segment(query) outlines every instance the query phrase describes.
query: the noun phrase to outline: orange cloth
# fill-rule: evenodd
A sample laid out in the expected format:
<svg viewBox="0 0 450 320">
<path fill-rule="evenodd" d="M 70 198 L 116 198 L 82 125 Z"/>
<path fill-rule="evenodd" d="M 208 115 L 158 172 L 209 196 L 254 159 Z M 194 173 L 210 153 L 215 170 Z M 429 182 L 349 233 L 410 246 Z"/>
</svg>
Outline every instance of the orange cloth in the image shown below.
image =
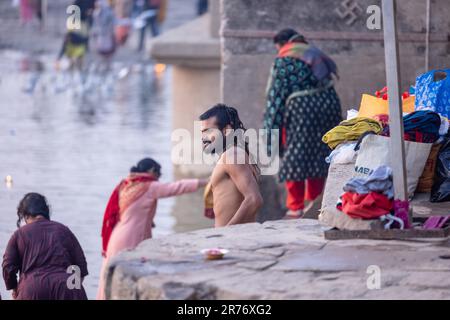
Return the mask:
<svg viewBox="0 0 450 320">
<path fill-rule="evenodd" d="M 381 114 L 389 114 L 389 105 L 388 101 L 368 94 L 363 94 L 359 110 L 359 117 L 367 117 L 372 118 L 376 115 Z M 411 96 L 403 99 L 402 104 L 403 112 L 410 113 L 414 111 L 415 101 L 415 96 Z"/>
</svg>

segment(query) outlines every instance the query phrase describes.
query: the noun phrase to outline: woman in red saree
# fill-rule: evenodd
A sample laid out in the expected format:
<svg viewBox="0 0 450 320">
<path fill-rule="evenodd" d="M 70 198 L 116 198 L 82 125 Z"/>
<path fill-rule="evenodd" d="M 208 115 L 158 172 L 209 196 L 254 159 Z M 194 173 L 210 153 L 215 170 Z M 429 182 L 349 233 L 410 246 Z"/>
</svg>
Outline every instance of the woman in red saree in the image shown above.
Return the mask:
<svg viewBox="0 0 450 320">
<path fill-rule="evenodd" d="M 174 196 L 196 191 L 201 187 L 205 186 L 208 181 L 196 179 L 187 179 L 169 183 L 162 183 L 158 181 L 160 174 L 161 166 L 151 158 L 147 158 L 140 161 L 137 166 L 132 168 L 130 174 L 116 187 L 111 196 L 105 212 L 102 231 L 103 247 L 102 253 L 104 257 L 100 277 L 97 299 L 101 300 L 105 299 L 104 290 L 104 280 L 106 268 L 108 263 L 111 258 L 121 251 L 134 248 L 141 242 L 152 237 L 152 227 L 157 205 L 157 200 L 161 198 Z"/>
</svg>

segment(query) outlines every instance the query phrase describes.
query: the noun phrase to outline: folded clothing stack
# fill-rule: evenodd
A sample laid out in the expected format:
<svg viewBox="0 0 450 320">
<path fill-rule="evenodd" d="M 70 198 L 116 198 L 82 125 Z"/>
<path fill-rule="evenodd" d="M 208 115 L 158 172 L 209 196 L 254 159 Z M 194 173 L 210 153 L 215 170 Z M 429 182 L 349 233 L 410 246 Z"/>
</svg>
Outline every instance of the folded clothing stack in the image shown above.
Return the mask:
<svg viewBox="0 0 450 320">
<path fill-rule="evenodd" d="M 387 166 L 379 166 L 368 178 L 352 178 L 345 184 L 344 189 L 345 193 L 341 196 L 341 200 L 338 203 L 337 208 L 348 215 L 353 218 L 366 219 L 377 219 L 382 216 L 389 214 L 393 209 L 393 199 L 394 195 L 392 175 L 392 169 Z"/>
</svg>

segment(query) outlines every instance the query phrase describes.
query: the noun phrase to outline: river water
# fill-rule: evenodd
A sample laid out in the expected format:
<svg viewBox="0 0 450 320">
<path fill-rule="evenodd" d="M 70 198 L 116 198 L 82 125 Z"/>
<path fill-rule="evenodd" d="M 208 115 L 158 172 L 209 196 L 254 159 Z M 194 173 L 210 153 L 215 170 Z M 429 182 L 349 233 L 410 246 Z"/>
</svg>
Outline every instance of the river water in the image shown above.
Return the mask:
<svg viewBox="0 0 450 320">
<path fill-rule="evenodd" d="M 104 208 L 111 192 L 122 177 L 126 176 L 130 167 L 143 157 L 151 156 L 162 164 L 162 181 L 174 180 L 170 156 L 171 148 L 170 135 L 172 128 L 172 115 L 170 106 L 171 86 L 170 68 L 157 74 L 151 64 L 115 64 L 112 73 L 114 77 L 91 85 L 90 90 L 77 89 L 78 78 L 71 79 L 63 72 L 53 72 L 51 59 L 41 58 L 44 69 L 33 91 L 26 92 L 34 73 L 29 70 L 30 60 L 23 54 L 11 51 L 0 51 L 0 95 L 1 99 L 0 116 L 0 252 L 3 253 L 8 240 L 16 228 L 16 206 L 25 193 L 33 191 L 41 193 L 47 197 L 52 209 L 52 219 L 68 226 L 78 238 L 86 254 L 90 273 L 84 284 L 90 299 L 95 298 L 101 261 L 100 251 L 101 245 L 100 230 Z M 155 223 L 154 238 L 173 233 L 206 227 L 211 224 L 201 216 L 201 192 L 176 199 L 164 199 L 159 202 Z M 11 296 L 5 290 L 4 283 L 0 280 L 0 293 L 5 300 Z M 190 203 L 186 212 L 174 212 L 176 208 L 183 207 L 183 203 Z M 6 176 L 12 177 L 12 183 L 6 183 Z"/>
</svg>

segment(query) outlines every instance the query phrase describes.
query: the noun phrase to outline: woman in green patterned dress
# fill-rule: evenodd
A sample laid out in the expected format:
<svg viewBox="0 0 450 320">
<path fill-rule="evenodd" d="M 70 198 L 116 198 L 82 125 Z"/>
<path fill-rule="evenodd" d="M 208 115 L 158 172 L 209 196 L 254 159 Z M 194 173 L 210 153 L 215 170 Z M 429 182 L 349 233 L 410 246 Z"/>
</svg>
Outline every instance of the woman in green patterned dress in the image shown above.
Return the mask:
<svg viewBox="0 0 450 320">
<path fill-rule="evenodd" d="M 337 68 L 334 62 L 319 49 L 309 44 L 302 35 L 292 29 L 283 29 L 274 38 L 274 42 L 278 50 L 278 55 L 272 68 L 267 90 L 267 107 L 264 118 L 264 128 L 280 130 L 280 154 L 282 158 L 279 174 L 279 180 L 286 183 L 287 195 L 286 205 L 288 209 L 287 218 L 301 218 L 307 210 L 305 206 L 305 200 L 310 202 L 308 206 L 311 207 L 315 200 L 322 193 L 328 171 L 328 166 L 325 159 L 329 152 L 327 145 L 322 143 L 322 136 L 341 121 L 341 110 L 340 101 L 333 84 L 333 75 L 337 78 Z"/>
</svg>

